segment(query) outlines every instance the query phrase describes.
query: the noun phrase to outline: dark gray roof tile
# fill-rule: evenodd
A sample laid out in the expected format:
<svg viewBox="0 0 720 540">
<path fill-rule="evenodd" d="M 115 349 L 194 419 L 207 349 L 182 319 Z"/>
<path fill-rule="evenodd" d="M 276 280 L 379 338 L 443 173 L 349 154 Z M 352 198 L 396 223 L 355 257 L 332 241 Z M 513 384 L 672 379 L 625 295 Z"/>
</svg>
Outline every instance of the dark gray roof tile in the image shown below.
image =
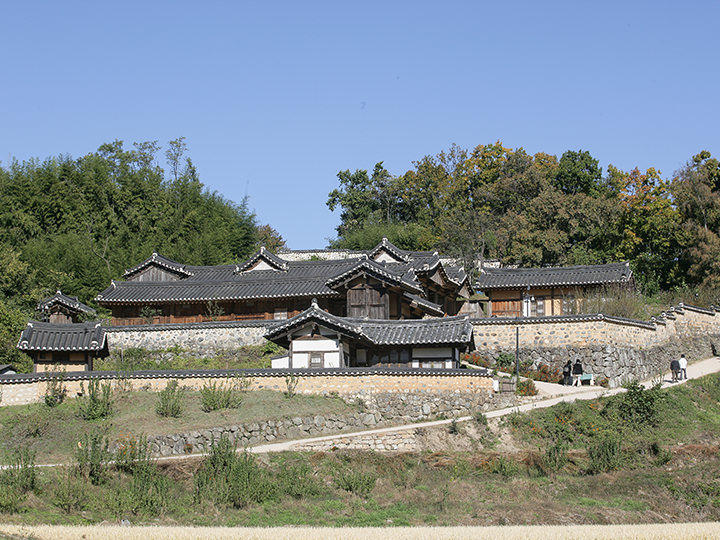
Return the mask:
<svg viewBox="0 0 720 540">
<path fill-rule="evenodd" d="M 627 262 L 596 265 L 540 268 L 513 268 L 485 269 L 478 279 L 476 288 L 483 291 L 493 289 L 534 287 L 595 285 L 621 283 L 629 282 L 632 276 L 632 272 Z"/>
<path fill-rule="evenodd" d="M 17 346 L 20 350 L 27 351 L 100 351 L 105 347 L 106 343 L 105 331 L 100 324 L 95 322 L 72 324 L 58 324 L 30 321 L 22 333 Z"/>
<path fill-rule="evenodd" d="M 37 306 L 37 310 L 44 312 L 49 310 L 55 305 L 61 305 L 67 308 L 68 310 L 76 312 L 82 312 L 90 314 L 96 314 L 95 310 L 79 301 L 77 297 L 72 297 L 64 294 L 58 290 L 55 295 L 44 299 L 39 302 Z"/>
</svg>

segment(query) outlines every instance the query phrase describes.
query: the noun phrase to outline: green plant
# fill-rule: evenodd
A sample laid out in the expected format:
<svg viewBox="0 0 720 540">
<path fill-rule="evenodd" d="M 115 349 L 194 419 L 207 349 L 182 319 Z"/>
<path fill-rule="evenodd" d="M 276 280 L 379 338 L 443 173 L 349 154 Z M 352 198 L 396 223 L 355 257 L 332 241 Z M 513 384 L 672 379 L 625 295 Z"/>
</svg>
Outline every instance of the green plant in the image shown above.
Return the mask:
<svg viewBox="0 0 720 540">
<path fill-rule="evenodd" d="M 253 455 L 245 452 L 238 455 L 236 446 L 224 435 L 218 441 L 212 439 L 210 453 L 201 465 L 195 476 L 194 498 L 197 503 L 207 498 L 219 504 L 229 504 L 237 508 L 241 508 L 252 502 L 259 503 L 275 500 L 279 497 L 279 489 L 268 473 L 258 465 Z"/>
<path fill-rule="evenodd" d="M 115 467 L 120 471 L 130 474 L 134 474 L 140 471 L 150 468 L 154 465 L 154 461 L 151 457 L 150 450 L 145 434 L 136 438 L 130 437 L 119 441 L 115 453 Z"/>
<path fill-rule="evenodd" d="M 632 427 L 638 427 L 646 425 L 653 425 L 657 422 L 661 403 L 663 396 L 658 384 L 649 389 L 644 388 L 638 381 L 632 381 L 624 385 L 626 392 L 619 394 L 613 398 L 612 403 L 621 420 Z"/>
<path fill-rule="evenodd" d="M 237 408 L 241 406 L 242 402 L 242 398 L 235 384 L 229 383 L 218 383 L 214 381 L 205 385 L 200 389 L 201 399 L 201 409 L 206 412 L 227 408 Z"/>
<path fill-rule="evenodd" d="M 0 483 L 11 487 L 22 493 L 26 493 L 35 489 L 36 485 L 36 479 L 35 452 L 25 447 L 19 447 L 11 450 L 6 456 L 5 460 L 7 464 L 0 472 Z"/>
<path fill-rule="evenodd" d="M 80 442 L 78 441 L 75 453 L 76 470 L 81 477 L 89 480 L 94 485 L 98 485 L 104 482 L 106 478 L 108 466 L 111 456 L 109 449 L 109 441 L 102 430 L 96 429 L 93 433 L 84 435 Z"/>
<path fill-rule="evenodd" d="M 270 341 L 267 341 L 262 345 L 261 352 L 263 356 L 273 356 L 281 354 L 286 352 L 284 348 Z"/>
<path fill-rule="evenodd" d="M 479 411 L 474 414 L 474 418 L 477 424 L 482 425 L 480 426 L 488 427 L 488 420 L 486 415 L 482 412 Z"/>
<path fill-rule="evenodd" d="M 167 382 L 166 386 L 158 395 L 158 401 L 156 405 L 156 415 L 163 417 L 171 417 L 176 418 L 181 416 L 184 396 L 186 392 L 186 388 L 180 387 L 177 380 L 172 380 Z"/>
<path fill-rule="evenodd" d="M 158 471 L 155 465 L 139 469 L 133 472 L 129 485 L 116 487 L 114 495 L 111 499 L 109 507 L 117 517 L 123 517 L 129 513 L 136 516 L 148 516 L 153 517 L 159 515 L 167 505 L 169 488 L 168 478 Z"/>
<path fill-rule="evenodd" d="M 286 391 L 284 396 L 290 399 L 296 395 L 296 390 L 299 383 L 299 377 L 295 374 L 290 374 L 285 377 Z"/>
<path fill-rule="evenodd" d="M 621 439 L 617 434 L 606 432 L 601 434 L 595 439 L 590 441 L 586 447 L 590 463 L 589 471 L 594 474 L 618 469 L 622 463 L 621 446 Z"/>
<path fill-rule="evenodd" d="M 27 498 L 27 494 L 23 491 L 10 484 L 0 483 L 0 512 L 5 513 L 17 513 L 20 509 L 20 505 Z"/>
<path fill-rule="evenodd" d="M 334 480 L 337 487 L 344 490 L 352 493 L 362 498 L 368 498 L 375 486 L 378 477 L 373 472 L 365 472 L 361 470 L 352 470 L 350 471 L 340 471 L 335 475 Z"/>
<path fill-rule="evenodd" d="M 78 408 L 80 416 L 86 420 L 95 420 L 107 417 L 112 413 L 112 392 L 110 382 L 101 384 L 97 379 L 91 379 L 88 383 L 88 391 L 85 393 L 83 384 L 81 382 L 81 391 L 83 395 L 79 399 Z"/>
<path fill-rule="evenodd" d="M 496 362 L 497 366 L 503 368 L 507 368 L 513 366 L 515 362 L 515 355 L 505 352 L 499 352 L 498 358 Z"/>
<path fill-rule="evenodd" d="M 211 300 L 206 302 L 206 315 L 210 320 L 215 321 L 221 316 L 225 314 L 224 308 L 220 306 L 216 300 Z"/>
<path fill-rule="evenodd" d="M 516 394 L 523 396 L 533 396 L 538 394 L 538 391 L 532 379 L 526 379 L 518 381 L 517 385 Z"/>
<path fill-rule="evenodd" d="M 490 472 L 501 475 L 507 478 L 516 475 L 519 471 L 519 466 L 514 460 L 501 456 L 497 456 L 490 464 Z"/>
<path fill-rule="evenodd" d="M 88 499 L 87 491 L 85 486 L 69 469 L 63 469 L 57 476 L 51 486 L 50 491 L 50 498 L 51 502 L 67 514 L 85 509 L 87 505 Z"/>
<path fill-rule="evenodd" d="M 321 491 L 321 487 L 317 480 L 313 477 L 313 471 L 310 465 L 303 463 L 304 464 L 294 465 L 283 464 L 277 474 L 277 481 L 281 492 L 294 498 L 299 499 L 313 497 L 319 495 Z"/>
<path fill-rule="evenodd" d="M 546 469 L 557 472 L 567 464 L 568 460 L 568 451 L 567 444 L 562 440 L 558 440 L 546 447 L 542 460 L 542 464 Z"/>
<path fill-rule="evenodd" d="M 149 307 L 151 306 L 145 306 L 141 308 L 139 315 L 145 324 L 153 324 L 154 318 L 159 316 L 163 313 L 160 309 Z"/>
<path fill-rule="evenodd" d="M 453 419 L 448 426 L 448 433 L 452 435 L 458 434 L 459 430 L 456 419 Z"/>
<path fill-rule="evenodd" d="M 54 407 L 63 402 L 66 396 L 66 389 L 64 383 L 64 372 L 60 371 L 52 375 L 49 375 L 46 382 L 46 387 L 44 397 L 44 403 L 49 407 Z"/>
</svg>

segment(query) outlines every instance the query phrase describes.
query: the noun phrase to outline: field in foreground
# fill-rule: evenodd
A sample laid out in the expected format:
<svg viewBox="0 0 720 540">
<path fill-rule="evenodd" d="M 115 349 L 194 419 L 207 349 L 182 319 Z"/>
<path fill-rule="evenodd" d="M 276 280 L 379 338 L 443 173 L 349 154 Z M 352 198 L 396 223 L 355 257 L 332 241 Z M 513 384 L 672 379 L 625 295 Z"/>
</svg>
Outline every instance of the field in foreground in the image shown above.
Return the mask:
<svg viewBox="0 0 720 540">
<path fill-rule="evenodd" d="M 321 529 L 317 528 L 199 528 L 177 527 L 109 527 L 105 526 L 85 527 L 42 526 L 28 527 L 0 525 L 0 539 L 5 540 L 2 536 L 3 531 L 11 539 L 63 540 L 75 539 L 102 540 L 109 538 L 121 538 L 129 540 L 164 540 L 171 538 L 178 540 L 314 540 L 320 538 L 328 540 L 361 540 L 383 538 L 390 540 L 524 540 L 529 538 L 540 540 L 720 540 L 720 523 L 691 523 L 683 524 L 601 526 L 596 525 L 504 527 L 395 528 L 391 530 L 374 528 Z"/>
</svg>

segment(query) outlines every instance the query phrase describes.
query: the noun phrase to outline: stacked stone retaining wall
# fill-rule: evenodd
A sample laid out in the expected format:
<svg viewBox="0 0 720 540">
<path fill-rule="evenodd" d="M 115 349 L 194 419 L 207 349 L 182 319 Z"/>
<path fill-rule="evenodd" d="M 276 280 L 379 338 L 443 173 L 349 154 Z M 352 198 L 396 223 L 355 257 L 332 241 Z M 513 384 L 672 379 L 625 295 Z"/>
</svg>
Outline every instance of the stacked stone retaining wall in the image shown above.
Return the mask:
<svg viewBox="0 0 720 540">
<path fill-rule="evenodd" d="M 720 345 L 720 315 L 717 311 L 681 305 L 648 322 L 597 315 L 585 315 L 539 318 L 509 318 L 473 319 L 473 325 L 477 353 L 491 362 L 497 360 L 501 353 L 514 353 L 518 338 L 520 359 L 536 368 L 543 364 L 560 370 L 566 362 L 580 360 L 586 372 L 593 373 L 597 379 L 607 378 L 610 386 L 615 387 L 631 379 L 647 379 L 668 370 L 670 361 L 683 353 L 692 361 L 714 356 Z"/>
<path fill-rule="evenodd" d="M 343 396 L 345 400 L 357 405 L 357 412 L 346 414 L 297 417 L 260 421 L 196 431 L 147 437 L 151 452 L 157 456 L 167 456 L 208 451 L 213 440 L 225 437 L 240 448 L 285 440 L 301 439 L 352 431 L 366 430 L 391 424 L 403 424 L 436 418 L 465 416 L 514 405 L 517 399 L 511 394 L 449 392 L 444 394 L 422 393 L 385 393 L 372 395 L 360 394 Z M 413 429 L 387 433 L 351 435 L 330 441 L 300 442 L 292 447 L 298 450 L 327 450 L 334 448 L 385 451 L 407 451 L 415 449 L 415 435 Z"/>
</svg>

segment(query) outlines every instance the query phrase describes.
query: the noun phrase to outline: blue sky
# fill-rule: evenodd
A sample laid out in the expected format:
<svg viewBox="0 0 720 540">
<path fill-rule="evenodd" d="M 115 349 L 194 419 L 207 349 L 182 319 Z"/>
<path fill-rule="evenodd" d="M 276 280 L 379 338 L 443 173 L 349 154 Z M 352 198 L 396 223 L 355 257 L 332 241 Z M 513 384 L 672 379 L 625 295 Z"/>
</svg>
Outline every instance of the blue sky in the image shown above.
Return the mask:
<svg viewBox="0 0 720 540">
<path fill-rule="evenodd" d="M 169 2 L 29 2 L 3 2 L 0 38 L 0 162 L 66 154 L 79 157 L 112 140 L 135 141 L 158 140 L 165 148 L 169 140 L 184 136 L 203 183 L 236 202 L 246 195 L 260 222 L 273 225 L 293 249 L 325 247 L 340 219 L 324 205 L 341 169 L 370 169 L 380 160 L 396 176 L 413 167 L 411 162 L 458 144 L 466 148 L 501 140 L 506 146 L 560 155 L 568 149 L 589 151 L 604 166 L 658 168 L 666 178 L 703 148 L 720 155 L 719 2 L 421 2 Z"/>
</svg>

